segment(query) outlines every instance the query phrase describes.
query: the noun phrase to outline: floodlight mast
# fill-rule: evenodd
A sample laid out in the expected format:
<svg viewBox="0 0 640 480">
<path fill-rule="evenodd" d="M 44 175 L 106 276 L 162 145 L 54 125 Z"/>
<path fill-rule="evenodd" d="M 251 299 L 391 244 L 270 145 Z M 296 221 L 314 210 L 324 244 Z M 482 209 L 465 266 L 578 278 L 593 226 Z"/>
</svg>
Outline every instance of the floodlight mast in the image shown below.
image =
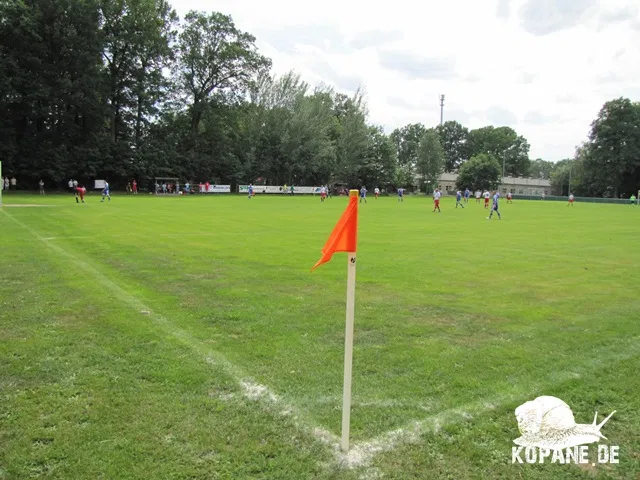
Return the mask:
<svg viewBox="0 0 640 480">
<path fill-rule="evenodd" d="M 440 104 L 441 112 L 440 125 L 443 125 L 443 112 L 445 96 L 446 95 L 442 94 L 440 96 Z"/>
</svg>

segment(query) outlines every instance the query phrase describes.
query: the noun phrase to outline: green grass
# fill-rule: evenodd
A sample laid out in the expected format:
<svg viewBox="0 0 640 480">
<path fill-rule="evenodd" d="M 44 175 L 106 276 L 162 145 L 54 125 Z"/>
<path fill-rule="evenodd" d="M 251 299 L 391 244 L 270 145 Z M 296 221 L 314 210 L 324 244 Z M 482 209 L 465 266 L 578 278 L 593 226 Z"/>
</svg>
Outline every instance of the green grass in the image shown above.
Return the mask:
<svg viewBox="0 0 640 480">
<path fill-rule="evenodd" d="M 1 268 L 0 287 L 0 478 L 174 478 L 348 479 L 357 478 L 636 478 L 640 468 L 640 248 L 640 209 L 629 206 L 578 203 L 573 210 L 561 202 L 519 201 L 501 207 L 503 219 L 485 220 L 487 212 L 473 200 L 465 210 L 455 209 L 453 199 L 443 200 L 443 214 L 432 214 L 430 199 L 410 197 L 401 205 L 393 198 L 372 199 L 360 209 L 351 437 L 356 447 L 389 438 L 388 431 L 413 427 L 416 433 L 357 468 L 341 466 L 332 447 L 312 434 L 315 427 L 340 435 L 344 337 L 346 255 L 340 254 L 311 274 L 310 270 L 347 201 L 338 197 L 321 204 L 318 198 L 245 197 L 167 198 L 114 196 L 111 204 L 100 204 L 97 195 L 89 195 L 86 205 L 76 205 L 72 196 L 6 196 L 4 204 L 47 203 L 53 208 L 3 208 L 0 217 Z M 519 434 L 513 409 L 540 395 L 555 395 L 570 405 L 579 423 L 591 423 L 595 409 L 602 415 L 618 410 L 603 430 L 610 445 L 620 445 L 620 464 L 584 468 L 574 465 L 511 465 L 511 443 Z M 277 397 L 246 395 L 240 380 L 267 386 Z"/>
</svg>

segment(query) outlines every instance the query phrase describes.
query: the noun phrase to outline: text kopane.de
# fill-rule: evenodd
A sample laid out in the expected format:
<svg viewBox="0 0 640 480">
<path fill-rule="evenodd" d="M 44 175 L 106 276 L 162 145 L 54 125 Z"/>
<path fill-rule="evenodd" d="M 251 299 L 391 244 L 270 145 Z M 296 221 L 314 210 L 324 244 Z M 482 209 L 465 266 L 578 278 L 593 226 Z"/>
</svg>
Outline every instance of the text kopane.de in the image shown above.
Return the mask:
<svg viewBox="0 0 640 480">
<path fill-rule="evenodd" d="M 536 463 L 583 464 L 608 463 L 615 464 L 619 463 L 619 446 L 610 446 L 600 444 L 597 448 L 597 452 L 590 450 L 588 445 L 577 446 L 572 448 L 567 448 L 563 450 L 553 450 L 535 447 L 512 447 L 512 463 L 530 463 L 528 464 Z"/>
</svg>

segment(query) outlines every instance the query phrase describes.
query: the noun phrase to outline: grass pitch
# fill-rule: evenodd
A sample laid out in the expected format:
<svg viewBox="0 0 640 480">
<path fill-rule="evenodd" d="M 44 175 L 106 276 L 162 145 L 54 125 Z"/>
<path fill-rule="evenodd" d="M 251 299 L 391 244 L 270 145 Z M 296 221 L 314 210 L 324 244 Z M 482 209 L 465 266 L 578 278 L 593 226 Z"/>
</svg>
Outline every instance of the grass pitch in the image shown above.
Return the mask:
<svg viewBox="0 0 640 480">
<path fill-rule="evenodd" d="M 346 270 L 346 254 L 336 254 L 331 262 L 309 273 L 347 201 L 343 196 L 321 204 L 318 197 L 219 196 L 178 198 L 115 195 L 110 205 L 89 194 L 86 205 L 76 205 L 72 196 L 6 196 L 0 216 L 1 269 L 0 285 L 0 478 L 259 478 L 264 479 L 351 478 L 636 478 L 640 468 L 640 248 L 640 208 L 629 206 L 532 201 L 501 202 L 502 219 L 485 220 L 488 212 L 474 200 L 463 210 L 444 198 L 441 214 L 433 213 L 430 199 L 408 197 L 402 205 L 393 198 L 370 199 L 360 210 L 353 382 L 352 455 L 341 459 L 335 450 L 341 419 Z M 620 446 L 619 465 L 511 465 L 511 443 L 519 434 L 513 409 L 540 395 L 555 395 L 569 404 L 579 424 L 618 410 L 603 430 L 607 444 Z M 14 207 L 10 204 L 48 204 L 50 208 Z"/>
</svg>

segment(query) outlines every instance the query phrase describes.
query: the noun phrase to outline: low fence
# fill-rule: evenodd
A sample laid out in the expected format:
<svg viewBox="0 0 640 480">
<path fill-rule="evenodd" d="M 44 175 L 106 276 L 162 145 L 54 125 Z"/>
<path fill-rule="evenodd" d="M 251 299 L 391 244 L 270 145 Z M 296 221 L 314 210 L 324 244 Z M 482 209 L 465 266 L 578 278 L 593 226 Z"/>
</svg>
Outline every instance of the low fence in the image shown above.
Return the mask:
<svg viewBox="0 0 640 480">
<path fill-rule="evenodd" d="M 286 189 L 282 186 L 274 186 L 254 185 L 253 188 L 255 194 L 291 194 L 291 189 L 288 185 Z M 310 186 L 293 186 L 293 194 L 320 194 L 320 187 Z M 248 185 L 238 185 L 238 193 L 248 193 Z"/>
<path fill-rule="evenodd" d="M 623 204 L 627 205 L 631 204 L 631 200 L 628 198 L 625 199 L 613 198 L 585 197 L 574 197 L 575 203 L 596 203 Z M 513 199 L 530 200 L 543 200 L 540 195 L 527 195 L 513 194 Z M 568 196 L 556 196 L 546 195 L 543 201 L 557 201 L 568 202 Z M 507 196 L 501 195 L 503 199 Z M 637 200 L 633 202 L 637 204 Z"/>
</svg>

